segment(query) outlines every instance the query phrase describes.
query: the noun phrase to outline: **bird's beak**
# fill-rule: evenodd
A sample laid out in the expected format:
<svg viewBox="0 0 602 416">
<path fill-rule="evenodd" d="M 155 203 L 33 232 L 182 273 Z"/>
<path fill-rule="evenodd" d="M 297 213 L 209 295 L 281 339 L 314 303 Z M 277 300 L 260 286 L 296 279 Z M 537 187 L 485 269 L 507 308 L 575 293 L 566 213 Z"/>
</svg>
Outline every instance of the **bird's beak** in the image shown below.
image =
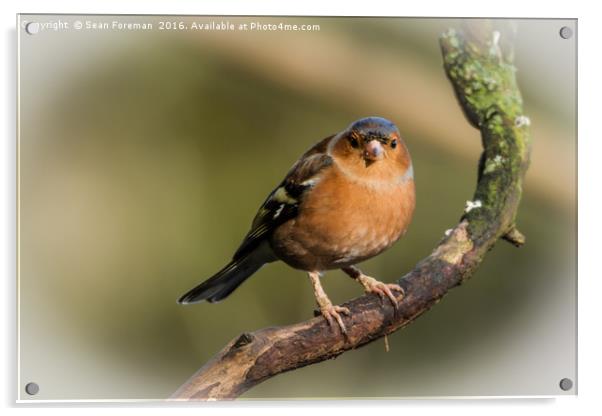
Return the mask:
<svg viewBox="0 0 602 416">
<path fill-rule="evenodd" d="M 382 145 L 380 141 L 376 140 L 371 140 L 365 144 L 364 149 L 363 155 L 366 160 L 374 161 L 382 159 L 384 155 L 384 150 Z"/>
</svg>

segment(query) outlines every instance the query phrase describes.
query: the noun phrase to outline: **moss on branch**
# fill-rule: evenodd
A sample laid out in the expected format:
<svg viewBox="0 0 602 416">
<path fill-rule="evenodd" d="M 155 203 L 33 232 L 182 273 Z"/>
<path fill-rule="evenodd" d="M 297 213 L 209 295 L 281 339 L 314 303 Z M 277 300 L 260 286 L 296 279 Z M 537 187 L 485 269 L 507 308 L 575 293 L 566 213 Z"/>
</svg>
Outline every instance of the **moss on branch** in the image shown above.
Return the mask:
<svg viewBox="0 0 602 416">
<path fill-rule="evenodd" d="M 500 42 L 503 35 L 486 22 L 474 24 L 488 27 L 482 27 L 475 31 L 458 31 L 452 28 L 441 36 L 440 41 L 446 73 L 452 84 L 456 95 L 469 122 L 476 128 L 480 130 L 484 148 L 479 167 L 479 182 L 473 201 L 481 201 L 481 208 L 468 211 L 464 217 L 469 223 L 469 230 L 473 240 L 492 242 L 514 229 L 516 211 L 522 192 L 522 180 L 529 163 L 530 141 L 528 130 L 530 122 L 523 109 L 523 101 L 516 81 L 516 68 L 511 60 L 511 51 L 502 52 Z"/>
</svg>

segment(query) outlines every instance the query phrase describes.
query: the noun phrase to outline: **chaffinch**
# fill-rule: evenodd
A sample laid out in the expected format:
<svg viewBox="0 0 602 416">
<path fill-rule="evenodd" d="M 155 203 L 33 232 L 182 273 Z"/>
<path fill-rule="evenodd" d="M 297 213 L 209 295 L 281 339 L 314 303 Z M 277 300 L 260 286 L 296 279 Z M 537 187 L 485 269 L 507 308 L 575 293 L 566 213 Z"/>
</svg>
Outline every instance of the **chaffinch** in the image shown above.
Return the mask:
<svg viewBox="0 0 602 416">
<path fill-rule="evenodd" d="M 398 303 L 392 291 L 403 292 L 399 285 L 386 284 L 362 273 L 355 264 L 377 255 L 388 248 L 405 233 L 412 217 L 415 205 L 415 190 L 411 158 L 396 126 L 388 120 L 375 116 L 355 121 L 340 133 L 327 137 L 305 152 L 292 167 L 284 179 L 269 195 L 254 218 L 251 228 L 230 262 L 215 275 L 183 295 L 177 302 L 184 304 L 196 303 L 201 301 L 216 302 L 228 296 L 244 281 L 266 263 L 281 260 L 294 268 L 306 271 L 310 278 L 321 313 L 333 328 L 337 322 L 344 335 L 346 330 L 341 314 L 350 315 L 347 308 L 333 305 L 320 284 L 321 273 L 326 270 L 340 269 L 361 284 L 367 292 L 375 293 L 383 299 L 387 296 L 396 307 Z"/>
</svg>

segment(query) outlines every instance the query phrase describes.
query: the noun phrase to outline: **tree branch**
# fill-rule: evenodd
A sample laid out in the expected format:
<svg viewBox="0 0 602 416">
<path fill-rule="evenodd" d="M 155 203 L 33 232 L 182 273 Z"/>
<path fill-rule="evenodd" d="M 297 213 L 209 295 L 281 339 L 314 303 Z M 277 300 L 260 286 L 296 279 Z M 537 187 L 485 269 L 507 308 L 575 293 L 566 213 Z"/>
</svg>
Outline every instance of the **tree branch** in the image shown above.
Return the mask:
<svg viewBox="0 0 602 416">
<path fill-rule="evenodd" d="M 345 304 L 352 314 L 344 319 L 349 334 L 347 340 L 337 331 L 333 331 L 321 316 L 301 323 L 277 328 L 268 328 L 241 335 L 229 343 L 173 394 L 172 399 L 189 400 L 234 399 L 257 384 L 280 373 L 336 357 L 346 351 L 359 347 L 404 327 L 433 306 L 450 290 L 470 277 L 499 238 L 503 238 L 518 246 L 524 243 L 524 236 L 515 228 L 515 218 L 521 195 L 523 177 L 529 165 L 529 151 L 528 119 L 523 115 L 522 100 L 516 82 L 511 49 L 504 46 L 504 54 L 500 45 L 500 32 L 493 31 L 490 22 L 459 31 L 451 29 L 440 37 L 445 71 L 469 122 L 480 131 L 484 150 L 479 165 L 478 184 L 472 201 L 467 201 L 467 205 L 458 225 L 451 229 L 430 255 L 417 264 L 415 268 L 397 282 L 406 290 L 397 310 L 388 302 L 383 302 L 375 295 L 364 295 Z"/>
</svg>

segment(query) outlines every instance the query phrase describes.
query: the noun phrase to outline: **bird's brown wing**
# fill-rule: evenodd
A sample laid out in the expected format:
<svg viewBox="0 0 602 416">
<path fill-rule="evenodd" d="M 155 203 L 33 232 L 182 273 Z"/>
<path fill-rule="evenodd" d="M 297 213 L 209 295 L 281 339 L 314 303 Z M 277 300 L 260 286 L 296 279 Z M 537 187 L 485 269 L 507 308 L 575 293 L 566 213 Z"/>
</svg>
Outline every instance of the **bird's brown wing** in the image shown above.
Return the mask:
<svg viewBox="0 0 602 416">
<path fill-rule="evenodd" d="M 276 227 L 293 218 L 297 215 L 299 205 L 302 200 L 304 193 L 315 185 L 317 175 L 325 168 L 332 164 L 332 159 L 327 153 L 327 145 L 334 136 L 330 136 L 322 140 L 306 152 L 301 157 L 292 167 L 284 179 L 269 195 L 259 209 L 254 219 L 250 230 L 234 255 L 235 260 L 243 257 L 259 245 Z"/>
</svg>

